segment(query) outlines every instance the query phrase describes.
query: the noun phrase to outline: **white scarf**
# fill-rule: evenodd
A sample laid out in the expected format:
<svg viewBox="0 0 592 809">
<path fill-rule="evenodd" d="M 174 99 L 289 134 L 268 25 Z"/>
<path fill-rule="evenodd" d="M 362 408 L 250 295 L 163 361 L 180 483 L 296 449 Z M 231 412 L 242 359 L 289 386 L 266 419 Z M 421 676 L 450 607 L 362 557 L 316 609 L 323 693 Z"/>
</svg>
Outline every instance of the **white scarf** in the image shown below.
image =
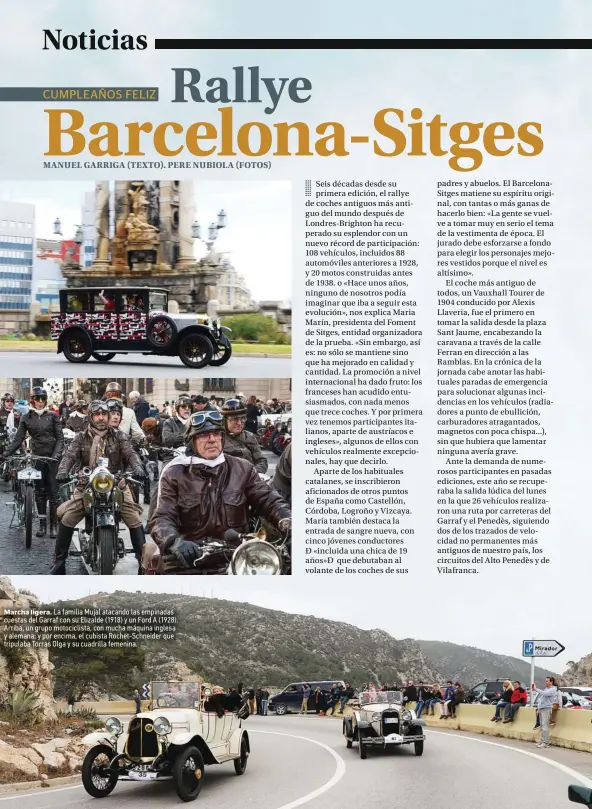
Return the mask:
<svg viewBox="0 0 592 809">
<path fill-rule="evenodd" d="M 35 413 L 39 416 L 41 416 L 47 412 L 48 412 L 49 408 L 47 406 L 41 409 L 37 409 L 32 406 L 29 407 L 29 412 Z"/>
<path fill-rule="evenodd" d="M 225 456 L 222 451 L 218 457 L 212 460 L 207 460 L 195 455 L 187 455 L 177 456 L 164 465 L 160 476 L 157 499 L 157 506 L 158 504 L 158 499 L 160 496 L 162 479 L 166 470 L 175 465 L 182 465 L 190 467 L 194 464 L 199 465 L 203 465 L 212 468 L 217 467 L 226 461 Z"/>
<path fill-rule="evenodd" d="M 7 431 L 10 432 L 15 430 L 14 417 L 14 408 L 13 410 L 9 412 L 9 414 L 7 418 L 6 425 Z"/>
<path fill-rule="evenodd" d="M 184 419 L 177 412 L 176 417 L 176 419 L 181 422 L 181 424 L 185 427 L 189 419 L 189 417 Z"/>
</svg>

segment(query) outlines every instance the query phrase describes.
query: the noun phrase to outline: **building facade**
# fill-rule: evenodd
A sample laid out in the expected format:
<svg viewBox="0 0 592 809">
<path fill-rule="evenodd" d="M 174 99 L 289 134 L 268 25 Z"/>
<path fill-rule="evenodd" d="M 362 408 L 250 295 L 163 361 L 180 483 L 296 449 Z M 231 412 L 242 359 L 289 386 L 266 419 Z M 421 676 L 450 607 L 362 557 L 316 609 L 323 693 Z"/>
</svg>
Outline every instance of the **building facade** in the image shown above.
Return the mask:
<svg viewBox="0 0 592 809">
<path fill-rule="evenodd" d="M 20 330 L 28 330 L 32 293 L 35 227 L 35 208 L 32 204 L 9 201 L 0 201 L 0 333 L 13 333 Z"/>
</svg>

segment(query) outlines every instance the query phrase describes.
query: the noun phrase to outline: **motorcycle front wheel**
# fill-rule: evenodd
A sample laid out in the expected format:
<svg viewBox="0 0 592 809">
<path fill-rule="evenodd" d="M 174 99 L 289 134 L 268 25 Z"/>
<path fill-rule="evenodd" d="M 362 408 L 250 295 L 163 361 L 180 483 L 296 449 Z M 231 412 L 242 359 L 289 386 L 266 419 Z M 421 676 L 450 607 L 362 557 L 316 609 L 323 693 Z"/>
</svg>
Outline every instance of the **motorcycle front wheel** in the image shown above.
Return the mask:
<svg viewBox="0 0 592 809">
<path fill-rule="evenodd" d="M 115 562 L 115 534 L 113 526 L 102 526 L 95 528 L 98 558 L 97 573 L 100 575 L 112 575 L 114 570 Z"/>
<path fill-rule="evenodd" d="M 32 486 L 27 486 L 25 490 L 24 507 L 25 539 L 25 545 L 27 549 L 31 548 L 32 541 L 34 502 L 34 492 Z"/>
</svg>

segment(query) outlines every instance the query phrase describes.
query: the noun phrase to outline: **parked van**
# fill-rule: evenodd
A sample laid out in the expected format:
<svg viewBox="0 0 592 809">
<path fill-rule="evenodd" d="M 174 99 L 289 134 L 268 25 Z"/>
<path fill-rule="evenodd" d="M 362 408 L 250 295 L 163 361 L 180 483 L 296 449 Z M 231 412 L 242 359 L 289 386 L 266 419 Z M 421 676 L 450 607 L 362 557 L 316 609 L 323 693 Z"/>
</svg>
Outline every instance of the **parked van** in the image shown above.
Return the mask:
<svg viewBox="0 0 592 809">
<path fill-rule="evenodd" d="M 326 681 L 314 681 L 293 683 L 284 688 L 281 692 L 271 697 L 267 708 L 271 711 L 275 711 L 279 715 L 283 715 L 291 712 L 295 713 L 300 711 L 303 698 L 302 694 L 305 684 L 309 685 L 311 689 L 311 694 L 308 701 L 308 710 L 315 710 L 314 693 L 318 687 L 327 695 L 331 689 L 335 684 L 345 688 L 345 682 L 341 680 L 328 680 Z"/>
</svg>

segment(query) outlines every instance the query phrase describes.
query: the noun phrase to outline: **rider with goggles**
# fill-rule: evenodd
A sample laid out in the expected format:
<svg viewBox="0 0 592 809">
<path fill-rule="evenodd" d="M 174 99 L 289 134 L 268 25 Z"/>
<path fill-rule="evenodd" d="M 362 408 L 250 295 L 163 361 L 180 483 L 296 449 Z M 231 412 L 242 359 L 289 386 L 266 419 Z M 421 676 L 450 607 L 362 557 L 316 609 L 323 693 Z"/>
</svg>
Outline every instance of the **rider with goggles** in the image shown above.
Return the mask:
<svg viewBox="0 0 592 809">
<path fill-rule="evenodd" d="M 96 469 L 100 458 L 107 458 L 109 471 L 114 474 L 130 470 L 136 478 L 142 479 L 144 473 L 143 466 L 129 439 L 119 431 L 109 426 L 110 407 L 108 403 L 103 401 L 93 401 L 90 408 L 89 422 L 83 430 L 78 433 L 64 454 L 58 470 L 58 481 L 67 481 L 73 468 L 80 470 L 86 467 Z M 58 512 L 60 523 L 55 549 L 55 560 L 50 575 L 64 575 L 66 571 L 66 561 L 74 530 L 76 526 L 85 516 L 83 496 L 87 481 L 82 476 L 71 499 L 59 507 Z M 142 509 L 134 501 L 124 479 L 119 484 L 123 491 L 123 502 L 121 508 L 121 517 L 129 528 L 130 538 L 139 563 L 145 539 L 142 523 Z"/>
<path fill-rule="evenodd" d="M 268 468 L 268 461 L 262 453 L 255 435 L 245 430 L 245 425 L 247 417 L 247 407 L 238 399 L 230 399 L 225 402 L 221 410 L 222 414 L 225 418 L 225 432 L 223 448 L 226 455 L 245 459 L 254 466 L 257 472 L 265 474 Z"/>
<path fill-rule="evenodd" d="M 0 411 L 0 430 L 9 430 L 17 428 L 21 417 L 19 412 L 14 408 L 15 400 L 13 395 L 7 392 L 2 396 Z"/>
<path fill-rule="evenodd" d="M 260 479 L 252 464 L 241 458 L 225 455 L 223 448 L 225 416 L 216 411 L 196 412 L 190 417 L 185 434 L 189 454 L 174 459 L 165 466 L 160 479 L 156 507 L 150 523 L 152 537 L 161 549 L 161 572 L 178 573 L 191 568 L 201 554 L 200 545 L 207 538 L 223 539 L 226 530 L 230 528 L 240 533 L 248 532 L 248 506 L 283 535 L 291 531 L 291 512 L 283 498 Z M 163 562 L 163 555 L 175 555 L 176 562 Z"/>
<path fill-rule="evenodd" d="M 88 423 L 88 404 L 85 400 L 80 400 L 75 403 L 73 411 L 70 414 L 65 424 L 65 428 L 77 433 Z"/>
<path fill-rule="evenodd" d="M 31 394 L 29 411 L 21 417 L 15 437 L 5 451 L 5 456 L 10 456 L 20 447 L 27 435 L 31 435 L 31 451 L 33 455 L 52 458 L 56 462 L 60 459 L 64 445 L 62 425 L 59 415 L 48 408 L 48 399 L 46 390 L 40 387 L 33 387 Z M 57 537 L 57 522 L 58 488 L 56 482 L 56 463 L 52 462 L 38 461 L 35 466 L 42 474 L 41 480 L 37 481 L 36 496 L 37 509 L 39 516 L 39 527 L 36 535 L 43 538 L 47 531 L 47 500 L 49 500 L 50 512 L 50 538 Z"/>
</svg>

